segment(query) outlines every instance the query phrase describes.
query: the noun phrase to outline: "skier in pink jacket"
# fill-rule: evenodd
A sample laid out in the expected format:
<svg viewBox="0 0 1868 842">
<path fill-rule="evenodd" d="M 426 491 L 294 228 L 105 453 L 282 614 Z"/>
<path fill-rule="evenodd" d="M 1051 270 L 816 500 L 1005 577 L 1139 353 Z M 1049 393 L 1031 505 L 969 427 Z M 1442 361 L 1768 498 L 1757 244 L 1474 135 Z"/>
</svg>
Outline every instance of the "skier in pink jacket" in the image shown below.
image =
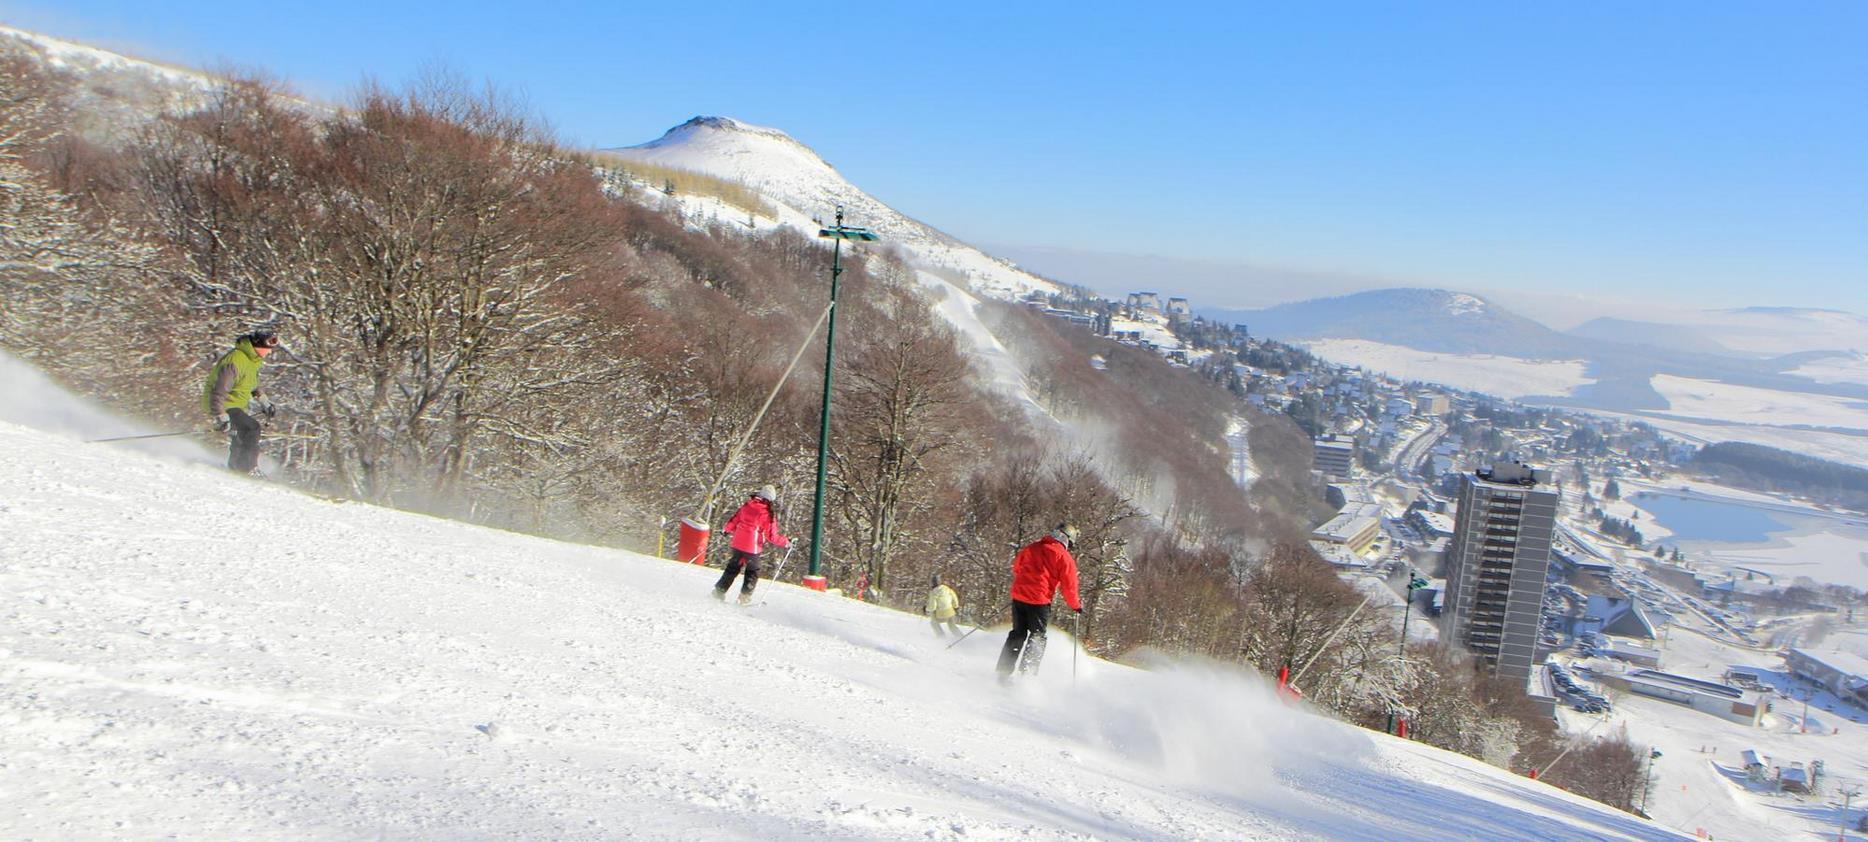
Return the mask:
<svg viewBox="0 0 1868 842">
<path fill-rule="evenodd" d="M 767 543 L 782 547 L 789 547 L 790 539 L 779 533 L 772 507 L 777 492 L 773 486 L 766 485 L 752 495 L 726 522 L 724 529 L 731 537 L 732 553 L 713 592 L 715 598 L 723 601 L 734 580 L 743 570 L 745 575 L 739 598 L 741 605 L 748 603 L 755 588 L 760 574 L 760 555 Z"/>
</svg>

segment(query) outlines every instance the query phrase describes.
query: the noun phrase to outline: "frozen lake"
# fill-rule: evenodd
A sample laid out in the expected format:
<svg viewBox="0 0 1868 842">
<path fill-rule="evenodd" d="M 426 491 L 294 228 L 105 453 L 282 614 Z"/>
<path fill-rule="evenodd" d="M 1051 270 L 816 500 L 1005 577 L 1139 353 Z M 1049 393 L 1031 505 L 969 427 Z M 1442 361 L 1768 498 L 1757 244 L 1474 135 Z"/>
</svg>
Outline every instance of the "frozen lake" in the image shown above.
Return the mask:
<svg viewBox="0 0 1868 842">
<path fill-rule="evenodd" d="M 1674 537 L 1661 539 L 1668 546 L 1679 546 L 1692 560 L 1770 573 L 1784 587 L 1805 576 L 1817 582 L 1868 589 L 1868 518 L 1797 508 L 1793 505 L 1661 492 L 1642 492 L 1626 500 L 1646 512 L 1651 521 L 1671 531 Z"/>
<path fill-rule="evenodd" d="M 1794 526 L 1770 512 L 1739 502 L 1727 502 L 1642 492 L 1629 500 L 1651 515 L 1653 519 L 1672 532 L 1676 538 L 1684 542 L 1750 543 L 1768 541 L 1772 533 L 1791 531 Z"/>
</svg>

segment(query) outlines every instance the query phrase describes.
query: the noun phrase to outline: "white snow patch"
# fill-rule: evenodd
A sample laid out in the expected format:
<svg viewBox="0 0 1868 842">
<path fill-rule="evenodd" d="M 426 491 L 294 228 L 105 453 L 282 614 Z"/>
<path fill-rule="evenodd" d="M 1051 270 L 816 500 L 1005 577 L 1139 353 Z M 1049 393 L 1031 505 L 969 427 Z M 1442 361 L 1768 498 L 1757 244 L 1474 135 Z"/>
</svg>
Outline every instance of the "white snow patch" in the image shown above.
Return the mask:
<svg viewBox="0 0 1868 842">
<path fill-rule="evenodd" d="M 1450 314 L 1456 316 L 1478 314 L 1485 312 L 1485 302 L 1478 297 L 1463 293 L 1451 293 L 1447 303 L 1447 309 Z"/>
<path fill-rule="evenodd" d="M 935 274 L 924 270 L 917 270 L 915 276 L 937 299 L 936 310 L 944 320 L 956 330 L 962 342 L 967 346 L 972 359 L 986 377 L 990 386 L 1020 402 L 1030 410 L 1040 414 L 1045 413 L 1030 393 L 1023 371 L 1009 351 L 980 319 L 977 312 L 980 303 L 977 298 Z"/>
<path fill-rule="evenodd" d="M 1249 491 L 1261 473 L 1254 461 L 1250 449 L 1250 431 L 1249 422 L 1245 416 L 1235 415 L 1229 418 L 1225 436 L 1230 453 L 1229 471 L 1237 484 L 1244 490 Z"/>
</svg>

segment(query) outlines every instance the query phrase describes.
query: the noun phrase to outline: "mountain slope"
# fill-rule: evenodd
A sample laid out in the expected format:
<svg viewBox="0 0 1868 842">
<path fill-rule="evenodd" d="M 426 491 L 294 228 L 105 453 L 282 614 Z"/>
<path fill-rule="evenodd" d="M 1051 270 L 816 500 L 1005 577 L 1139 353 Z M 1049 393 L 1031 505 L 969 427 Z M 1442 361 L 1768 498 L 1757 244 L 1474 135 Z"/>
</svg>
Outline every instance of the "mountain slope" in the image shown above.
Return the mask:
<svg viewBox="0 0 1868 842">
<path fill-rule="evenodd" d="M 1440 353 L 1491 354 L 1533 359 L 1572 358 L 1578 355 L 1581 343 L 1478 296 L 1445 290 L 1403 288 L 1365 291 L 1337 297 L 1312 299 L 1256 310 L 1202 310 L 1206 315 L 1223 321 L 1247 323 L 1254 335 L 1283 340 L 1326 339 L 1358 339 Z"/>
<path fill-rule="evenodd" d="M 136 130 L 164 110 L 199 103 L 218 81 L 210 74 L 163 65 L 36 33 L 0 25 L 0 53 L 23 53 L 55 72 L 68 74 L 79 82 L 73 107 L 87 118 L 81 124 L 81 131 L 90 138 L 106 142 L 122 141 L 134 136 Z"/>
<path fill-rule="evenodd" d="M 1677 838 L 1644 821 L 1450 753 L 1365 732 L 1278 705 L 1255 678 L 1190 665 L 1146 673 L 1086 658 L 1073 665 L 1068 637 L 1054 639 L 1043 677 L 1005 692 L 990 677 L 997 635 L 983 632 L 951 651 L 916 617 L 786 586 L 764 586 L 765 604 L 743 610 L 706 597 L 711 571 L 603 549 L 545 541 L 382 509 L 316 500 L 197 464 L 175 463 L 0 422 L 0 718 L 7 762 L 0 763 L 0 836 L 84 838 L 175 834 L 186 838 L 324 837 L 677 838 Z"/>
<path fill-rule="evenodd" d="M 901 214 L 852 184 L 811 149 L 780 130 L 748 124 L 726 117 L 700 116 L 668 130 L 661 138 L 641 145 L 605 150 L 623 157 L 692 170 L 746 184 L 801 217 L 831 223 L 838 205 L 846 209 L 846 224 L 871 228 L 882 236 L 881 248 L 897 248 L 914 263 L 965 279 L 975 292 L 1009 298 L 1030 291 L 1056 291 L 1056 285 L 990 256 L 927 225 Z"/>
</svg>

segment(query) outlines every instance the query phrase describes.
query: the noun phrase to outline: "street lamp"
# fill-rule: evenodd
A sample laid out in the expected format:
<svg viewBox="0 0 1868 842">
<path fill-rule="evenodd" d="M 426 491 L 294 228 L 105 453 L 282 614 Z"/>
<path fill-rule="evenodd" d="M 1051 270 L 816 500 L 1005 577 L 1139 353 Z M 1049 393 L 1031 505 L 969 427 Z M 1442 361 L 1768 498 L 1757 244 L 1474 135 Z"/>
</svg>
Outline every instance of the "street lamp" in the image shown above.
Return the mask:
<svg viewBox="0 0 1868 842">
<path fill-rule="evenodd" d="M 1419 576 L 1417 570 L 1410 568 L 1406 596 L 1404 602 L 1404 616 L 1398 651 L 1399 657 L 1404 661 L 1408 626 L 1411 613 L 1411 607 L 1415 591 L 1430 585 L 1429 581 Z M 1395 715 L 1391 709 L 1388 716 L 1388 733 L 1395 733 Z"/>
<path fill-rule="evenodd" d="M 823 579 L 820 573 L 823 523 L 823 508 L 827 471 L 827 451 L 830 428 L 830 410 L 837 310 L 836 306 L 841 271 L 840 250 L 842 241 L 873 242 L 880 238 L 868 228 L 844 226 L 844 209 L 839 205 L 836 214 L 836 225 L 819 230 L 818 237 L 833 239 L 833 264 L 831 272 L 830 309 L 827 332 L 820 431 L 818 446 L 816 482 L 813 503 L 811 547 L 807 585 L 822 589 Z"/>
<path fill-rule="evenodd" d="M 1647 759 L 1644 773 L 1643 786 L 1641 797 L 1640 815 L 1647 818 L 1648 798 L 1653 776 L 1652 770 L 1653 760 L 1662 756 L 1662 752 L 1657 748 L 1650 746 L 1650 752 Z"/>
<path fill-rule="evenodd" d="M 1861 794 L 1862 788 L 1858 785 L 1851 785 L 1841 789 L 1839 793 L 1844 796 L 1844 802 L 1840 805 L 1842 809 L 1837 838 L 1838 842 L 1846 842 L 1848 821 L 1853 799 Z"/>
</svg>

